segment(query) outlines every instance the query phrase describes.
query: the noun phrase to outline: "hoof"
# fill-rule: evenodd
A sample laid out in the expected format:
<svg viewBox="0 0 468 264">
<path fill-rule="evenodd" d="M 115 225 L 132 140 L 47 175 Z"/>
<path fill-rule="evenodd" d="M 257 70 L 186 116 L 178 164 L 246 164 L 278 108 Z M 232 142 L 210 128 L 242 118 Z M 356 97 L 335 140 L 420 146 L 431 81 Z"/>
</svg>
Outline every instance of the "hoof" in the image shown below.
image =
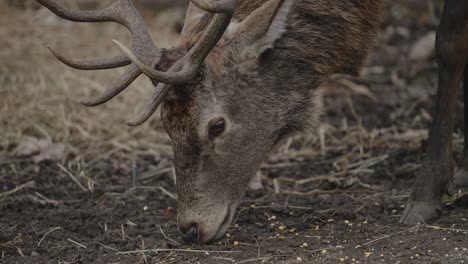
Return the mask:
<svg viewBox="0 0 468 264">
<path fill-rule="evenodd" d="M 467 188 L 468 186 L 468 171 L 466 171 L 466 170 L 462 168 L 455 174 L 453 182 L 456 188 Z"/>
<path fill-rule="evenodd" d="M 424 222 L 431 219 L 439 217 L 441 212 L 440 207 L 435 203 L 415 201 L 408 201 L 405 209 L 400 219 L 400 223 L 408 225 L 414 225 L 420 222 Z"/>
</svg>

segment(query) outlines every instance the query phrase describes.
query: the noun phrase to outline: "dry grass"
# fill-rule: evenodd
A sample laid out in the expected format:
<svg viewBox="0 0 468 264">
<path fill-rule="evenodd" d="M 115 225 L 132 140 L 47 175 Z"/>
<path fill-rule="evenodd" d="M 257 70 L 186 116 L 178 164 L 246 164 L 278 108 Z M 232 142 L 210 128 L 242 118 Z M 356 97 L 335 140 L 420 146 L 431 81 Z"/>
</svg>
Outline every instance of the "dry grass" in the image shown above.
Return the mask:
<svg viewBox="0 0 468 264">
<path fill-rule="evenodd" d="M 119 50 L 112 44 L 111 39 L 117 39 L 129 44 L 129 34 L 121 26 L 112 24 L 81 24 L 68 22 L 58 18 L 48 10 L 42 8 L 38 10 L 30 9 L 23 10 L 9 6 L 6 0 L 0 0 L 0 103 L 0 150 L 11 150 L 27 136 L 50 139 L 54 142 L 66 143 L 68 153 L 73 153 L 81 159 L 88 160 L 113 150 L 123 149 L 131 153 L 154 151 L 170 155 L 169 141 L 158 120 L 159 115 L 155 114 L 153 120 L 138 128 L 128 128 L 124 122 L 134 115 L 136 111 L 153 89 L 149 81 L 142 76 L 126 91 L 108 104 L 94 108 L 87 108 L 79 104 L 80 98 L 97 94 L 105 90 L 123 70 L 84 72 L 68 68 L 56 60 L 46 48 L 50 45 L 75 58 L 90 58 L 117 55 Z M 181 15 L 178 11 L 158 16 L 149 13 L 145 17 L 156 43 L 162 47 L 170 46 L 178 38 L 173 26 Z"/>
</svg>

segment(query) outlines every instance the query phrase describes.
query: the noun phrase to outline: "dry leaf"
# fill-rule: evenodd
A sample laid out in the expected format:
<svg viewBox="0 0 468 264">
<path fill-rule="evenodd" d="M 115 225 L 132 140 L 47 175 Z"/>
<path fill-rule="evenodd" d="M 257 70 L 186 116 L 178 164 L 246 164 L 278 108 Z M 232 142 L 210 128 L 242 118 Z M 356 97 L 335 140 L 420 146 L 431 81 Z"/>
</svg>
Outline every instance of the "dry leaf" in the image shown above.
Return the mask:
<svg viewBox="0 0 468 264">
<path fill-rule="evenodd" d="M 436 33 L 435 31 L 431 31 L 418 40 L 412 47 L 409 56 L 410 59 L 414 61 L 423 61 L 428 59 L 433 55 L 435 48 Z"/>
</svg>

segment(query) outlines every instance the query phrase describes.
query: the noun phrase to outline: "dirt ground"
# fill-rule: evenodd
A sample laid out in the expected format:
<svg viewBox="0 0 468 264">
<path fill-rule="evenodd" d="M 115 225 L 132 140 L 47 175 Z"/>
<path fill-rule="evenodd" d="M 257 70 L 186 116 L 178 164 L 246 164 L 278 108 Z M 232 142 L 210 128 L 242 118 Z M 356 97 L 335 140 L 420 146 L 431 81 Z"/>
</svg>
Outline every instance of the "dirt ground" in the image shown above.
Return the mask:
<svg viewBox="0 0 468 264">
<path fill-rule="evenodd" d="M 127 128 L 125 124 L 151 90 L 149 82 L 142 78 L 126 92 L 108 105 L 92 109 L 79 106 L 80 97 L 101 92 L 120 71 L 82 72 L 68 69 L 53 58 L 45 46 L 50 45 L 76 57 L 100 57 L 119 53 L 109 40 L 114 38 L 128 42 L 128 34 L 116 25 L 87 25 L 64 22 L 46 10 L 2 0 L 0 8 L 0 263 L 325 263 L 468 263 L 468 197 L 462 192 L 444 199 L 444 211 L 440 219 L 414 226 L 403 226 L 398 223 L 416 171 L 419 167 L 432 114 L 437 76 L 433 47 L 433 41 L 443 1 L 409 0 L 387 1 L 386 13 L 377 45 L 365 66 L 360 79 L 337 77 L 325 86 L 325 117 L 317 135 L 303 135 L 292 138 L 272 154 L 257 176 L 258 181 L 248 192 L 226 237 L 210 245 L 185 245 L 181 239 L 176 224 L 175 192 L 170 141 L 162 128 L 157 114 L 150 123 L 138 128 Z M 170 8 L 160 13 L 145 9 L 145 18 L 158 45 L 167 47 L 176 40 L 184 11 L 180 8 Z M 461 135 L 463 120 L 459 115 L 454 140 L 454 159 L 459 160 L 463 142 Z M 458 114 L 464 108 L 460 100 Z"/>
</svg>

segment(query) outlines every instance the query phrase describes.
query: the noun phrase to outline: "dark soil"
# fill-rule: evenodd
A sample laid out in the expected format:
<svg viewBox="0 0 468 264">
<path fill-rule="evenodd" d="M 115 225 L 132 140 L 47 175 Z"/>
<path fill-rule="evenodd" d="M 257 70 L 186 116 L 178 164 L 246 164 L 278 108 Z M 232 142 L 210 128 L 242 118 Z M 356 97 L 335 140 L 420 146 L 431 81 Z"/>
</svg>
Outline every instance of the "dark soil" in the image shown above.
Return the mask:
<svg viewBox="0 0 468 264">
<path fill-rule="evenodd" d="M 321 150 L 318 138 L 302 136 L 292 139 L 285 151 L 276 151 L 262 169 L 263 189 L 248 192 L 237 212 L 237 218 L 227 237 L 210 245 L 184 245 L 176 226 L 175 190 L 171 170 L 150 174 L 168 167 L 170 156 L 142 154 L 134 157 L 119 153 L 93 161 L 83 161 L 77 156 L 68 157 L 62 168 L 55 162 L 34 163 L 31 158 L 16 158 L 12 153 L 14 146 L 3 150 L 0 160 L 0 263 L 468 263 L 468 197 L 445 197 L 444 210 L 439 219 L 412 227 L 400 225 L 398 221 L 423 154 L 425 133 L 430 123 L 438 71 L 432 54 L 418 62 L 409 59 L 412 48 L 419 39 L 436 30 L 442 1 L 413 0 L 409 1 L 389 1 L 378 44 L 368 62 L 362 80 L 352 80 L 374 96 L 351 89 L 337 79 L 326 86 L 325 148 Z M 94 182 L 93 192 L 82 190 L 69 176 L 84 170 Z M 458 117 L 454 159 L 460 159 L 462 118 Z M 327 176 L 306 183 L 298 181 L 319 175 Z M 7 194 L 20 185 L 25 188 Z"/>
</svg>

